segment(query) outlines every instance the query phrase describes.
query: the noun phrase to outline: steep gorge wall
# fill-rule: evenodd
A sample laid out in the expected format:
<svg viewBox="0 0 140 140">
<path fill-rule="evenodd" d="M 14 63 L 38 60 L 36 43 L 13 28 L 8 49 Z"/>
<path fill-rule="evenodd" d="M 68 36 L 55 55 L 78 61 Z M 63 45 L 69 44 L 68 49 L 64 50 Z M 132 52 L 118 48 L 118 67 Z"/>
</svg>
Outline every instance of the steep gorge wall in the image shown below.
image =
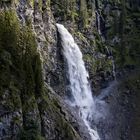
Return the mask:
<svg viewBox="0 0 140 140">
<path fill-rule="evenodd" d="M 51 57 L 48 56 L 48 52 L 50 52 L 50 56 L 53 48 L 49 48 L 53 43 L 51 36 L 54 40 L 51 30 L 54 25 L 50 22 L 53 22 L 53 19 L 50 21 L 51 15 L 49 14 L 50 10 L 47 6 L 43 5 L 44 9 L 44 14 L 46 11 L 49 16 L 45 14 L 43 16 L 40 3 L 36 2 L 24 1 L 1 1 L 0 20 L 0 64 L 1 62 L 0 71 L 0 98 L 1 101 L 0 106 L 0 138 L 5 139 L 22 139 L 26 140 L 33 139 L 39 140 L 44 139 L 65 139 L 66 137 L 69 139 L 80 139 L 80 137 L 69 122 L 70 115 L 66 115 L 68 111 L 64 108 L 63 101 L 58 99 L 49 86 L 45 85 L 43 80 L 44 74 L 42 67 L 44 67 L 48 69 L 47 64 L 51 69 L 51 64 L 55 65 Z M 47 26 L 51 26 L 48 30 Z M 55 54 L 52 52 L 54 58 Z M 44 22 L 48 22 L 45 25 Z M 48 51 L 44 51 L 45 48 Z M 50 39 L 50 41 L 46 41 Z"/>
</svg>

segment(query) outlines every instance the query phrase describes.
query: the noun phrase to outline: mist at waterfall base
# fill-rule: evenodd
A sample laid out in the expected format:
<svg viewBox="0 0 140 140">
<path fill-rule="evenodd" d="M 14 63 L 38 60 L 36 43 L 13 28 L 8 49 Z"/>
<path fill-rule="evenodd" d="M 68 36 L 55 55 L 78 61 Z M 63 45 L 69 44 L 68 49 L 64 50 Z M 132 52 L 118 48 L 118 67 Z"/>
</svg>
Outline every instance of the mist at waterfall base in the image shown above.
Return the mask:
<svg viewBox="0 0 140 140">
<path fill-rule="evenodd" d="M 70 87 L 71 93 L 74 99 L 73 101 L 69 101 L 69 104 L 74 107 L 77 108 L 79 115 L 82 119 L 84 123 L 87 128 L 89 133 L 92 140 L 99 140 L 100 138 L 96 129 L 94 125 L 94 130 L 91 126 L 91 122 L 93 121 L 93 117 L 95 120 L 103 115 L 96 111 L 96 107 L 94 99 L 93 99 L 91 90 L 90 85 L 88 81 L 88 77 L 89 77 L 88 73 L 86 70 L 83 59 L 82 58 L 82 54 L 78 46 L 75 42 L 72 36 L 64 26 L 60 24 L 57 24 L 58 31 L 60 35 L 61 39 L 61 43 L 63 48 L 63 54 L 66 60 L 68 67 L 68 72 L 70 84 Z"/>
</svg>

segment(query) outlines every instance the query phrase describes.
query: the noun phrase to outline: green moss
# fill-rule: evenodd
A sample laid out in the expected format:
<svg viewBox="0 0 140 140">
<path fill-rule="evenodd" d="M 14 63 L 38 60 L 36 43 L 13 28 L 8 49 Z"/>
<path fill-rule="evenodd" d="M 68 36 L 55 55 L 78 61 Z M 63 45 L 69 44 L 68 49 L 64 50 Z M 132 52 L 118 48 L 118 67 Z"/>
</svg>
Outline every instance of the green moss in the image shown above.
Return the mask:
<svg viewBox="0 0 140 140">
<path fill-rule="evenodd" d="M 87 42 L 87 40 L 85 36 L 84 37 L 84 33 L 83 35 L 82 33 L 78 31 L 79 32 L 74 32 L 74 35 L 78 37 L 81 41 L 83 41 Z"/>
<path fill-rule="evenodd" d="M 38 2 L 39 6 L 39 9 L 42 10 L 42 0 L 38 0 L 39 4 Z"/>
<path fill-rule="evenodd" d="M 24 125 L 26 124 L 28 119 L 35 120 L 33 119 L 38 119 L 37 122 L 39 121 L 38 106 L 37 107 L 36 95 L 41 94 L 43 85 L 42 78 L 41 64 L 39 55 L 37 52 L 37 45 L 36 43 L 34 34 L 32 33 L 32 29 L 31 24 L 27 24 L 24 28 L 20 27 L 20 25 L 16 14 L 14 10 L 5 10 L 0 13 L 0 65 L 0 95 L 2 102 L 4 99 L 4 103 L 3 101 L 1 105 L 9 111 L 16 111 L 22 108 Z M 7 98 L 3 99 L 3 95 L 4 97 L 6 93 Z M 33 117 L 29 114 L 34 114 L 34 117 Z"/>
<path fill-rule="evenodd" d="M 28 122 L 26 126 L 22 129 L 18 135 L 17 139 L 20 140 L 45 140 L 41 135 L 39 132 L 39 129 L 37 123 L 33 121 L 28 120 Z"/>
<path fill-rule="evenodd" d="M 27 0 L 27 2 L 33 9 L 34 7 L 34 0 Z"/>
<path fill-rule="evenodd" d="M 47 113 L 49 118 L 47 119 L 51 118 L 51 120 L 50 120 L 53 124 L 54 125 L 53 128 L 54 129 L 53 131 L 55 134 L 57 140 L 57 137 L 64 139 L 67 138 L 69 140 L 78 139 L 79 137 L 78 135 L 71 125 L 66 119 L 65 116 L 65 111 L 64 113 L 61 107 L 61 105 L 58 99 L 56 99 L 58 98 L 51 95 L 52 94 L 49 88 L 46 86 L 44 90 L 44 93 L 42 97 L 42 100 L 39 105 L 40 109 L 40 112 L 43 113 L 44 113 L 44 111 Z"/>
<path fill-rule="evenodd" d="M 86 28 L 88 24 L 88 15 L 87 6 L 87 2 L 84 0 L 80 0 L 80 17 L 83 29 L 84 28 Z"/>
<path fill-rule="evenodd" d="M 20 31 L 19 25 L 16 14 L 14 10 L 9 10 L 5 11 L 1 11 L 0 16 L 0 56 L 0 64 L 1 62 L 0 69 L 0 87 L 1 89 L 0 96 L 4 96 L 3 95 L 6 90 L 8 91 L 10 95 L 8 96 L 6 104 L 5 103 L 6 108 L 10 108 L 8 109 L 13 110 L 16 108 L 20 108 L 21 100 L 20 102 L 19 91 L 19 85 L 17 82 L 18 77 L 19 73 L 18 68 L 19 70 L 20 64 L 20 60 L 18 56 L 19 55 L 17 52 L 18 48 L 18 44 Z M 13 75 L 13 74 L 16 69 L 16 74 Z M 15 99 L 13 99 L 14 97 L 15 95 Z M 18 105 L 15 104 L 18 103 Z"/>
</svg>

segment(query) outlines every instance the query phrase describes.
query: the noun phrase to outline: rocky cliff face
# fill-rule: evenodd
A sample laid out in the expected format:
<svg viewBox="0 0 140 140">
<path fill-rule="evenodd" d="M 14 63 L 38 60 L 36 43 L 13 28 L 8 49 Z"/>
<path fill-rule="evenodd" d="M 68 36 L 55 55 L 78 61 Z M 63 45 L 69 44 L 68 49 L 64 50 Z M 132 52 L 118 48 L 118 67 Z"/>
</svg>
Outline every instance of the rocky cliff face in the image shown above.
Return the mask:
<svg viewBox="0 0 140 140">
<path fill-rule="evenodd" d="M 139 77 L 135 78 L 130 78 L 128 73 L 137 68 L 139 68 L 140 42 L 139 40 L 140 4 L 139 0 L 118 0 L 114 1 L 110 0 L 55 0 L 1 0 L 0 3 L 0 138 L 5 140 L 10 139 L 21 139 L 25 140 L 34 139 L 39 140 L 43 139 L 54 140 L 69 140 L 90 139 L 84 128 L 80 119 L 76 117 L 76 113 L 69 108 L 64 102 L 66 95 L 67 87 L 66 89 L 67 82 L 65 64 L 61 49 L 62 49 L 59 36 L 57 32 L 56 25 L 57 22 L 64 24 L 74 36 L 76 41 L 81 48 L 87 69 L 90 75 L 90 80 L 94 95 L 99 95 L 102 89 L 106 88 L 113 79 L 123 77 L 121 76 L 125 74 L 128 78 L 125 86 L 130 85 L 129 94 L 138 93 L 138 86 L 136 87 L 134 83 L 139 84 Z M 120 95 L 126 92 L 127 88 L 120 88 Z M 136 133 L 132 139 L 136 140 L 135 135 L 138 136 Z M 130 77 L 134 77 L 132 73 Z"/>
</svg>

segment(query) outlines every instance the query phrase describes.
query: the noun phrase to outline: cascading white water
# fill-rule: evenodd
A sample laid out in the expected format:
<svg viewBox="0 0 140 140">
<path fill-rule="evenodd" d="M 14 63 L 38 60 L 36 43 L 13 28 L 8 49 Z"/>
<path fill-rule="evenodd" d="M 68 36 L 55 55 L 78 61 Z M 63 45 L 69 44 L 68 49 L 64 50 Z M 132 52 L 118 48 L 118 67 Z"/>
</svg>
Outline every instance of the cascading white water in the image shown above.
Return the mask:
<svg viewBox="0 0 140 140">
<path fill-rule="evenodd" d="M 101 26 L 100 21 L 100 13 L 99 15 L 98 11 L 96 11 L 97 23 L 97 27 L 99 35 L 101 35 L 101 31 L 100 26 Z"/>
<path fill-rule="evenodd" d="M 82 58 L 82 54 L 78 46 L 75 42 L 72 36 L 64 26 L 60 24 L 57 24 L 58 31 L 61 37 L 61 41 L 63 48 L 63 53 L 66 59 L 68 67 L 68 71 L 70 83 L 71 93 L 74 98 L 74 100 L 71 104 L 77 108 L 79 109 L 79 114 L 88 129 L 88 131 L 90 135 L 92 140 L 98 140 L 100 139 L 96 130 L 92 129 L 90 126 L 90 120 L 92 117 L 95 108 L 95 104 L 93 99 L 91 89 L 87 78 L 89 77 L 89 76 L 85 68 L 84 62 Z"/>
</svg>

